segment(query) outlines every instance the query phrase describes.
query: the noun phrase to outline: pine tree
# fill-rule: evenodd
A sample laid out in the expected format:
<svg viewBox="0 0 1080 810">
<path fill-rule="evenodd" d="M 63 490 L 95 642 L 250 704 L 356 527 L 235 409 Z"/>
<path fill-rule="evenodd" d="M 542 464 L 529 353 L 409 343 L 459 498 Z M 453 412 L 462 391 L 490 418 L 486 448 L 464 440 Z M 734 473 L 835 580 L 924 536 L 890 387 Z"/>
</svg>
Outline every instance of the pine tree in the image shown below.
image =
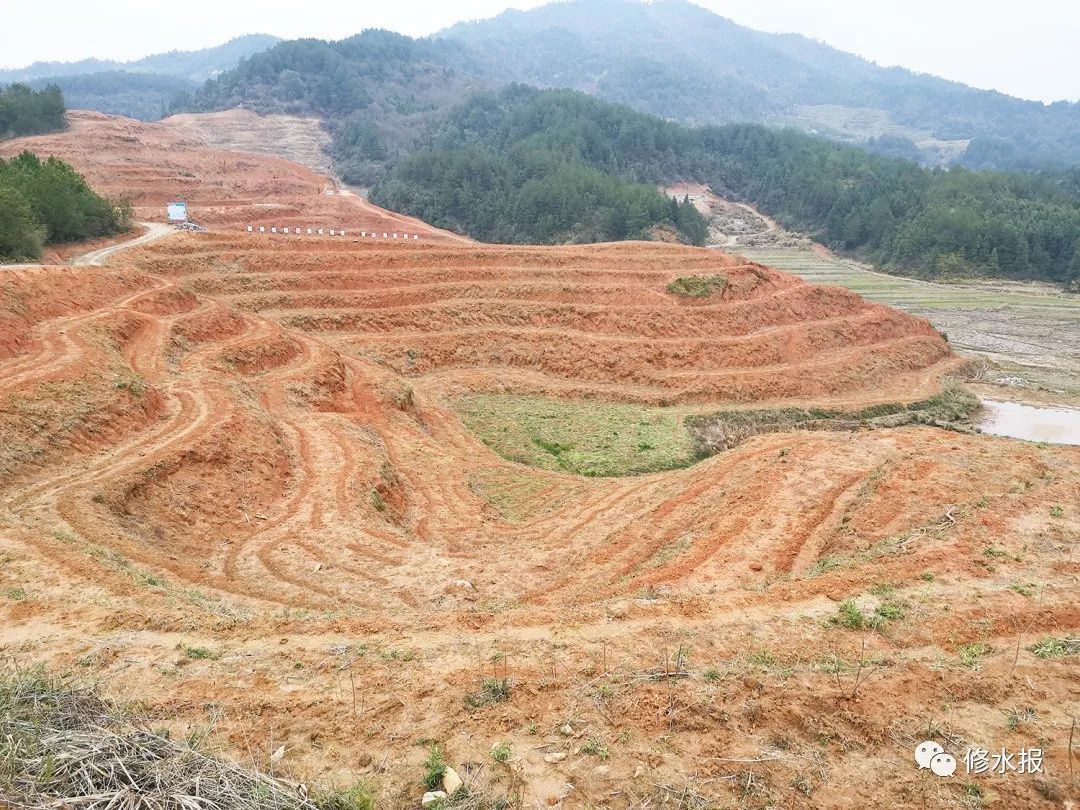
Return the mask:
<svg viewBox="0 0 1080 810">
<path fill-rule="evenodd" d="M 24 198 L 14 189 L 0 185 L 0 259 L 10 261 L 40 259 L 44 238 L 44 229 L 36 223 L 32 209 Z"/>
</svg>

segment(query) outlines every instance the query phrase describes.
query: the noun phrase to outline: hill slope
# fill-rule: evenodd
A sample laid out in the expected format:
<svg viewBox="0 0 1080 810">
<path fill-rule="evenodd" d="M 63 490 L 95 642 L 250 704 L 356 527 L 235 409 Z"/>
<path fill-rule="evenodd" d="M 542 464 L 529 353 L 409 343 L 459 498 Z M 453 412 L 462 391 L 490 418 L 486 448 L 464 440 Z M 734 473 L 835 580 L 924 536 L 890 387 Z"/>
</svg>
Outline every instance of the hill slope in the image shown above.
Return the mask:
<svg viewBox="0 0 1080 810">
<path fill-rule="evenodd" d="M 915 141 L 923 158 L 936 163 L 959 156 L 960 162 L 973 167 L 1021 168 L 1080 163 L 1080 104 L 1060 103 L 1048 106 L 897 68 L 885 68 L 799 35 L 774 35 L 751 30 L 684 0 L 660 0 L 646 4 L 633 0 L 573 0 L 528 11 L 508 11 L 492 19 L 455 25 L 438 35 L 465 44 L 484 77 L 582 90 L 656 114 L 690 123 L 745 121 L 790 125 L 858 143 L 886 135 L 883 148 L 894 150 Z"/>
<path fill-rule="evenodd" d="M 234 38 L 221 45 L 192 51 L 173 51 L 152 55 L 128 62 L 122 62 L 92 58 L 71 62 L 36 62 L 24 68 L 0 70 L 0 83 L 115 71 L 163 74 L 200 82 L 234 66 L 243 58 L 271 47 L 281 41 L 279 37 L 263 34 L 251 34 Z"/>
<path fill-rule="evenodd" d="M 235 38 L 219 46 L 193 51 L 174 51 L 149 56 L 129 62 L 122 62 L 88 59 L 75 62 L 38 62 L 24 68 L 0 71 L 0 84 L 23 81 L 38 90 L 54 84 L 62 89 L 69 108 L 93 110 L 145 120 L 155 120 L 164 116 L 177 98 L 196 89 L 201 83 L 234 67 L 242 60 L 281 42 L 279 38 L 262 34 L 254 34 Z"/>
<path fill-rule="evenodd" d="M 651 243 L 546 248 L 308 239 L 220 232 L 175 235 L 115 256 L 110 267 L 21 269 L 5 276 L 0 292 L 0 648 L 25 668 L 77 673 L 140 705 L 177 740 L 206 727 L 215 748 L 235 760 L 274 755 L 276 776 L 318 787 L 360 785 L 377 799 L 348 807 L 417 807 L 431 745 L 464 777 L 474 807 L 598 806 L 699 807 L 951 807 L 967 786 L 896 766 L 928 732 L 1018 750 L 1037 734 L 1048 764 L 1040 778 L 985 777 L 1003 807 L 1049 807 L 1040 797 L 1068 795 L 1069 696 L 1075 692 L 1078 450 L 923 427 L 766 432 L 691 466 L 635 476 L 589 477 L 508 460 L 468 426 L 481 417 L 512 441 L 520 413 L 538 451 L 560 459 L 587 447 L 648 457 L 691 409 L 848 407 L 928 397 L 957 358 L 926 322 L 719 252 Z M 137 196 L 158 182 L 145 171 L 155 125 L 96 125 L 102 179 Z M 210 155 L 205 168 L 189 163 L 191 147 L 175 141 L 157 152 L 193 174 L 191 196 L 221 198 L 223 163 L 237 179 L 311 173 L 252 156 Z M 38 807 L 95 790 L 94 782 L 56 778 L 36 760 L 32 775 L 50 789 Z M 671 292 L 672 281 L 690 275 L 724 276 L 727 285 L 701 298 Z M 568 440 L 555 414 L 606 416 Z M 50 142 L 74 150 L 88 140 L 76 116 L 73 131 Z M 463 394 L 473 417 L 458 416 Z"/>
<path fill-rule="evenodd" d="M 749 124 L 689 128 L 569 90 L 538 90 L 518 85 L 492 95 L 480 94 L 452 110 L 436 125 L 415 154 L 400 162 L 372 192 L 375 202 L 488 241 L 573 242 L 581 231 L 582 208 L 604 219 L 598 239 L 621 239 L 638 233 L 632 222 L 652 222 L 643 205 L 622 205 L 583 180 L 590 171 L 614 181 L 665 185 L 675 180 L 698 179 L 729 198 L 748 200 L 794 229 L 812 233 L 818 240 L 906 273 L 943 276 L 971 274 L 1048 280 L 1069 284 L 1080 276 L 1080 176 L 933 170 L 798 133 Z M 695 232 L 694 222 L 681 220 L 675 210 L 672 217 L 685 237 Z"/>
</svg>

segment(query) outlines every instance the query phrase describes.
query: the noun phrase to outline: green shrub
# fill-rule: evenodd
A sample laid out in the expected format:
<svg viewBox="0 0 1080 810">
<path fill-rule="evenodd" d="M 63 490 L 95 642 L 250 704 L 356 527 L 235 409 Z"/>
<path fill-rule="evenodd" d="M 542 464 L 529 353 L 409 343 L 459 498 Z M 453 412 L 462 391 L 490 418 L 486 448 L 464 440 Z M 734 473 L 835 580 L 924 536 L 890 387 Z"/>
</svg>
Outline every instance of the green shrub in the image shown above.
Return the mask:
<svg viewBox="0 0 1080 810">
<path fill-rule="evenodd" d="M 727 284 L 727 279 L 720 275 L 709 275 L 705 276 L 696 276 L 680 277 L 669 283 L 666 288 L 669 293 L 683 297 L 704 298 L 723 291 Z"/>
<path fill-rule="evenodd" d="M 974 642 L 962 646 L 958 648 L 957 653 L 963 666 L 970 669 L 976 668 L 983 657 L 989 654 L 993 650 L 990 646 L 984 642 Z"/>
<path fill-rule="evenodd" d="M 829 624 L 842 627 L 849 629 L 864 629 L 867 625 L 867 619 L 856 603 L 853 599 L 847 599 L 839 606 L 837 614 L 829 619 Z"/>
<path fill-rule="evenodd" d="M 428 751 L 428 755 L 423 764 L 424 770 L 423 784 L 430 790 L 434 790 L 438 788 L 442 778 L 447 768 L 447 764 L 443 753 L 441 749 L 438 745 L 432 745 Z"/>
<path fill-rule="evenodd" d="M 1047 636 L 1029 648 L 1038 658 L 1049 659 L 1058 658 L 1070 655 L 1080 654 L 1080 637 L 1074 636 L 1059 637 Z"/>
<path fill-rule="evenodd" d="M 70 165 L 54 157 L 42 161 L 35 154 L 25 151 L 9 161 L 0 160 L 0 259 L 32 259 L 40 257 L 42 245 L 85 240 L 119 233 L 131 226 L 131 209 L 128 203 L 112 203 L 96 194 Z"/>
<path fill-rule="evenodd" d="M 465 698 L 466 705 L 471 708 L 475 708 L 494 703 L 502 702 L 510 698 L 511 690 L 511 685 L 508 678 L 489 678 L 484 680 L 481 688 L 478 692 L 467 694 Z"/>
</svg>

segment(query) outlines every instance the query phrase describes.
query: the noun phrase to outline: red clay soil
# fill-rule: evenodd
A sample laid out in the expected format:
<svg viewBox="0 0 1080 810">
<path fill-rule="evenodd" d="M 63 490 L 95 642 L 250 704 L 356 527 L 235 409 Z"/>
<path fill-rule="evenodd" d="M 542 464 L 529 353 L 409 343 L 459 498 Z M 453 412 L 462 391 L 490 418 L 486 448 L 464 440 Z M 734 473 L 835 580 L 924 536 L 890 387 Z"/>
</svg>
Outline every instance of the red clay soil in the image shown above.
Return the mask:
<svg viewBox="0 0 1080 810">
<path fill-rule="evenodd" d="M 295 163 L 271 156 L 211 149 L 195 136 L 182 134 L 166 126 L 88 111 L 69 111 L 69 129 L 61 133 L 0 141 L 0 157 L 7 158 L 27 149 L 43 157 L 55 155 L 72 164 L 98 192 L 111 197 L 127 197 L 135 207 L 138 220 L 165 221 L 165 205 L 171 201 L 187 201 L 190 218 L 207 227 L 246 231 L 246 225 L 267 227 L 267 239 L 271 227 L 313 227 L 417 234 L 422 240 L 468 241 L 457 235 L 436 229 L 414 218 L 381 209 L 350 193 L 326 194 L 336 189 L 336 181 Z"/>
<path fill-rule="evenodd" d="M 765 434 L 686 469 L 630 478 L 593 479 L 523 467 L 498 457 L 465 428 L 448 403 L 461 392 L 506 391 L 653 403 L 856 405 L 927 397 L 958 361 L 927 322 L 715 252 L 653 243 L 539 248 L 441 244 L 377 245 L 183 233 L 115 256 L 111 268 L 49 268 L 0 277 L 0 595 L 0 655 L 100 680 L 111 695 L 148 704 L 179 735 L 212 723 L 212 740 L 224 754 L 262 767 L 285 745 L 276 773 L 321 787 L 367 782 L 382 808 L 418 807 L 427 741 L 436 740 L 473 790 L 531 807 L 965 807 L 976 785 L 989 806 L 1051 808 L 1071 797 L 1067 742 L 1080 691 L 1076 655 L 1041 659 L 1028 648 L 1044 636 L 1078 632 L 1080 451 L 919 427 L 849 433 L 797 432 Z M 916 767 L 911 751 L 929 735 L 962 757 L 965 746 L 1045 749 L 1045 774 L 938 778 Z M 722 296 L 689 302 L 665 291 L 674 277 L 722 273 L 729 281 Z M 830 621 L 847 598 L 881 626 L 856 630 Z M 508 762 L 493 761 L 490 747 L 508 742 Z"/>
</svg>

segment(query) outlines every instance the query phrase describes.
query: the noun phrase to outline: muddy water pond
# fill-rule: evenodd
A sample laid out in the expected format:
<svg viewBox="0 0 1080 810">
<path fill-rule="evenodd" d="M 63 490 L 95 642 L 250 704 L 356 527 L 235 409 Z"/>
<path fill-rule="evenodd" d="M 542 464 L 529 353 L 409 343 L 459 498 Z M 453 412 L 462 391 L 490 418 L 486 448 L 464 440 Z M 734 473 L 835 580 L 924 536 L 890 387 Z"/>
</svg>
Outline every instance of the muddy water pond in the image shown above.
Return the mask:
<svg viewBox="0 0 1080 810">
<path fill-rule="evenodd" d="M 985 433 L 1032 441 L 1074 445 L 1080 445 L 1080 408 L 1057 406 L 1035 406 L 1007 401 L 983 400 L 984 412 L 979 428 Z"/>
</svg>

